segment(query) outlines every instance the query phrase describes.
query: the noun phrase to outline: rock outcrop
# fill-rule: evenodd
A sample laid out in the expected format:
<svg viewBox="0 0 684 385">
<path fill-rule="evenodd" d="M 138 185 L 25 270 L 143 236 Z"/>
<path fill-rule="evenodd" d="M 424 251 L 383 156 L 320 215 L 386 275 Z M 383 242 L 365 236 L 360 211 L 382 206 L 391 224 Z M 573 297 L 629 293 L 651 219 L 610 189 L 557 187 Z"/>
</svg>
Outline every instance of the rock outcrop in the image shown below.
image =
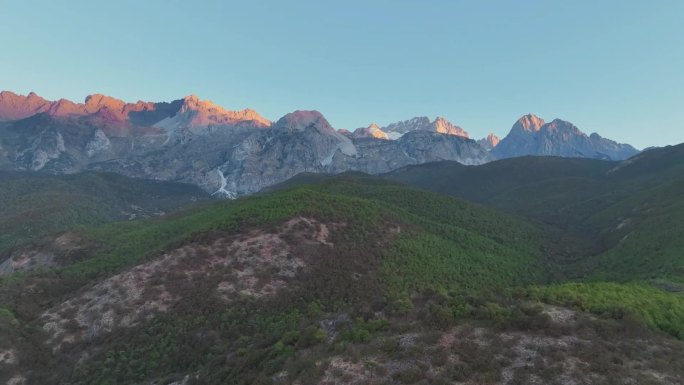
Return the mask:
<svg viewBox="0 0 684 385">
<path fill-rule="evenodd" d="M 491 132 L 488 136 L 477 141 L 483 148 L 489 151 L 490 151 L 498 145 L 500 141 L 499 137 L 492 133 Z"/>
</svg>

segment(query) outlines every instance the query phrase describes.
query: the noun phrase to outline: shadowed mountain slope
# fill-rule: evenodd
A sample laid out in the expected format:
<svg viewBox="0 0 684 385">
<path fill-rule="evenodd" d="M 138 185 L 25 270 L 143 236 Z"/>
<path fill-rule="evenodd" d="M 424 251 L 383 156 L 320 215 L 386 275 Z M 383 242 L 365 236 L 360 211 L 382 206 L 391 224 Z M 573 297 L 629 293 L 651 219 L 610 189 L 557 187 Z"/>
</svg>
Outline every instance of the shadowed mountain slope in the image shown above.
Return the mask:
<svg viewBox="0 0 684 385">
<path fill-rule="evenodd" d="M 0 172 L 0 252 L 8 248 L 51 233 L 82 225 L 91 225 L 120 220 L 126 220 L 164 215 L 186 205 L 210 198 L 203 190 L 191 185 L 168 182 L 134 179 L 115 174 L 95 173 L 91 172 L 79 174 L 55 176 L 24 172 Z"/>
</svg>

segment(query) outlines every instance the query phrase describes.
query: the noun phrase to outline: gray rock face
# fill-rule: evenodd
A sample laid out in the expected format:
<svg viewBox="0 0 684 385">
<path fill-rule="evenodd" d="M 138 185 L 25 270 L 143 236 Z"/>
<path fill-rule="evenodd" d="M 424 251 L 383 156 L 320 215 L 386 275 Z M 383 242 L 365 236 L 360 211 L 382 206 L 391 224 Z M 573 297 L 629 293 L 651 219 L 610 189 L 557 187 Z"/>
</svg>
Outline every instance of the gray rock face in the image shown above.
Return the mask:
<svg viewBox="0 0 684 385">
<path fill-rule="evenodd" d="M 337 152 L 352 157 L 356 155 L 356 149 L 350 139 L 334 130 L 318 111 L 297 111 L 283 117 L 269 129 L 255 132 L 242 141 L 218 168 L 227 180 L 227 189 L 239 195 L 256 192 L 263 188 L 283 181 L 301 172 L 325 172 Z"/>
<path fill-rule="evenodd" d="M 25 132 L 16 132 L 14 136 L 4 143 L 4 147 L 8 149 L 7 154 L 14 163 L 27 170 L 38 171 L 43 169 L 50 161 L 58 159 L 66 150 L 65 140 L 59 128 L 54 126 L 50 126 L 39 128 L 32 124 L 27 127 Z"/>
<path fill-rule="evenodd" d="M 460 127 L 455 125 L 441 117 L 437 117 L 434 121 L 430 121 L 428 117 L 416 117 L 409 120 L 393 123 L 381 128 L 383 132 L 387 133 L 390 139 L 397 139 L 408 132 L 417 131 L 429 131 L 449 135 L 459 136 L 468 138 L 468 133 Z"/>
<path fill-rule="evenodd" d="M 440 134 L 428 131 L 409 132 L 398 140 L 391 140 L 372 138 L 359 138 L 352 140 L 334 130 L 320 113 L 313 111 L 297 111 L 279 120 L 271 129 L 258 132 L 251 135 L 233 152 L 228 160 L 218 168 L 226 180 L 227 190 L 239 195 L 256 192 L 266 187 L 286 180 L 302 172 L 327 173 L 337 173 L 353 170 L 374 174 L 386 172 L 408 165 L 441 160 L 454 160 L 467 164 L 480 164 L 493 158 L 475 142 L 461 137 Z"/>
<path fill-rule="evenodd" d="M 424 130 L 418 130 L 407 133 L 397 140 L 387 140 L 371 138 L 358 139 L 354 141 L 357 151 L 357 156 L 352 157 L 337 153 L 333 159 L 332 165 L 326 171 L 336 173 L 351 170 L 374 174 L 385 173 L 404 166 L 444 160 L 454 160 L 467 165 L 475 165 L 485 163 L 493 159 L 489 153 L 473 140 L 458 136 L 440 134 Z"/>
<path fill-rule="evenodd" d="M 109 139 L 106 135 L 101 129 L 97 129 L 95 132 L 92 140 L 86 144 L 85 149 L 86 154 L 90 157 L 98 153 L 106 151 L 111 148 L 111 143 Z"/>
<path fill-rule="evenodd" d="M 542 119 L 530 114 L 522 117 L 515 123 L 510 132 L 491 152 L 498 159 L 532 155 L 543 155 L 567 157 L 577 157 L 613 160 L 623 160 L 640 152 L 628 144 L 620 144 L 608 139 L 603 138 L 596 134 L 588 136 L 571 123 L 560 119 L 556 119 L 549 123 L 545 123 Z"/>
</svg>

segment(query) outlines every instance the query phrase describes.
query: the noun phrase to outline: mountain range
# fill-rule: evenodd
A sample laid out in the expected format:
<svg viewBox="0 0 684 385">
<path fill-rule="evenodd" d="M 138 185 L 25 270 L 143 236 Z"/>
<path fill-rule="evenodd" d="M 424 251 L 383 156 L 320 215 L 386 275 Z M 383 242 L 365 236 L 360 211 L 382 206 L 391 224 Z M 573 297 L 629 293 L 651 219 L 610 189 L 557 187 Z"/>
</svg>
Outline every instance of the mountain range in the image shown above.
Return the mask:
<svg viewBox="0 0 684 385">
<path fill-rule="evenodd" d="M 115 172 L 132 177 L 191 183 L 216 196 L 231 198 L 260 191 L 264 188 L 284 181 L 302 172 L 329 173 L 360 171 L 371 174 L 385 173 L 405 166 L 449 159 L 467 165 L 477 165 L 500 159 L 528 155 L 548 155 L 616 160 L 625 159 L 638 153 L 634 147 L 603 138 L 596 134 L 586 135 L 571 123 L 557 119 L 548 123 L 533 115 L 525 115 L 516 122 L 508 135 L 500 140 L 493 134 L 479 141 L 471 140 L 464 129 L 442 118 L 418 117 L 381 127 L 375 124 L 352 131 L 334 129 L 320 112 L 314 111 L 294 111 L 273 122 L 250 109 L 232 111 L 192 95 L 170 102 L 144 102 L 128 103 L 108 96 L 97 94 L 88 96 L 82 104 L 67 100 L 47 101 L 34 93 L 24 96 L 3 90 L 0 94 L 0 170 L 17 171 L 27 170 L 58 174 L 90 170 Z"/>
</svg>

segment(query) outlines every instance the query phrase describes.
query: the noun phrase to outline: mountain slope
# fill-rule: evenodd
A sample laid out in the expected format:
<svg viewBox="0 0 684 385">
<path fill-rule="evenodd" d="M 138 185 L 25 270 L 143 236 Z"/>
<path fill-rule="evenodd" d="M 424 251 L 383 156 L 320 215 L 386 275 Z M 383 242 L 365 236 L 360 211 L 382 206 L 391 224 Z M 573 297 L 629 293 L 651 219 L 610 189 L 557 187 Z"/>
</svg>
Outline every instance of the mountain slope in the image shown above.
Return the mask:
<svg viewBox="0 0 684 385">
<path fill-rule="evenodd" d="M 684 194 L 684 144 L 647 151 L 623 162 L 610 162 L 597 160 L 529 157 L 503 160 L 472 168 L 452 163 L 436 163 L 410 167 L 387 174 L 387 178 L 432 190 L 469 199 L 535 219 L 562 229 L 587 240 L 588 250 L 576 251 L 578 262 L 577 269 L 595 276 L 616 279 L 664 279 L 684 283 L 684 259 L 681 254 L 681 231 L 675 224 L 684 220 L 681 198 Z"/>
<path fill-rule="evenodd" d="M 516 210 L 518 205 L 544 205 L 543 199 L 538 199 L 539 194 L 544 196 L 543 192 L 526 196 L 521 194 L 520 196 L 511 194 L 511 191 L 529 185 L 532 190 L 536 184 L 548 181 L 550 186 L 554 184 L 561 185 L 567 180 L 566 188 L 578 178 L 587 178 L 587 185 L 616 166 L 616 163 L 589 159 L 569 159 L 557 157 L 520 157 L 491 162 L 480 166 L 466 166 L 453 162 L 438 162 L 406 167 L 386 174 L 387 178 L 441 193 L 459 196 L 482 203 L 491 204 L 501 196 L 501 208 Z M 527 200 L 523 203 L 516 202 L 517 198 Z M 535 212 L 526 208 L 526 212 L 530 214 Z"/>
<path fill-rule="evenodd" d="M 0 209 L 0 253 L 11 247 L 55 232 L 82 225 L 92 225 L 112 221 L 157 216 L 176 210 L 184 205 L 208 198 L 207 194 L 194 186 L 167 182 L 132 179 L 116 174 L 87 173 L 57 176 L 41 175 L 25 172 L 0 172 L 0 199 L 3 203 Z"/>
</svg>

